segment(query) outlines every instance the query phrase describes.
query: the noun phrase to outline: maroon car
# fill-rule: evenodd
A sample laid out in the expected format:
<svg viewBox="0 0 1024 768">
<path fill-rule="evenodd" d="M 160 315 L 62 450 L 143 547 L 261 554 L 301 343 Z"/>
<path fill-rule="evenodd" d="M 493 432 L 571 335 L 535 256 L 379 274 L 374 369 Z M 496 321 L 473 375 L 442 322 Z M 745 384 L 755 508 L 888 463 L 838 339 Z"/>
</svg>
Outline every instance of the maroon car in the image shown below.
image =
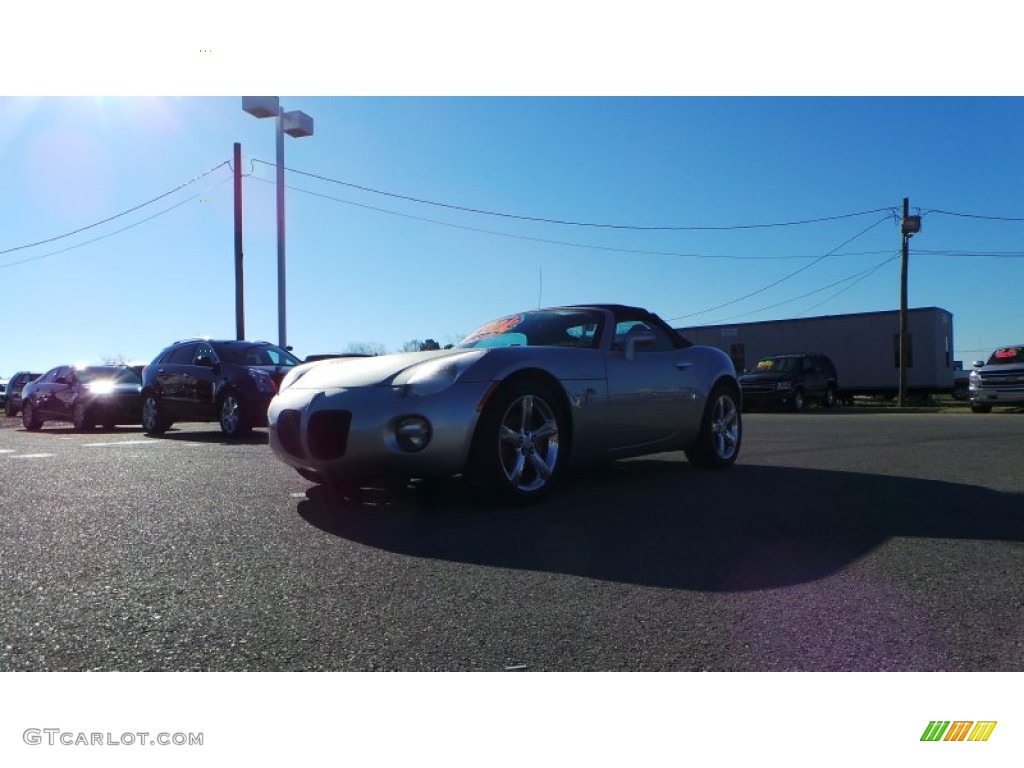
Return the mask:
<svg viewBox="0 0 1024 768">
<path fill-rule="evenodd" d="M 45 421 L 71 421 L 77 431 L 86 431 L 98 424 L 110 429 L 117 424 L 139 424 L 141 409 L 141 379 L 137 371 L 128 366 L 111 365 L 107 366 L 59 366 L 26 385 L 22 393 L 22 419 L 25 429 L 34 431 L 40 429 Z"/>
</svg>

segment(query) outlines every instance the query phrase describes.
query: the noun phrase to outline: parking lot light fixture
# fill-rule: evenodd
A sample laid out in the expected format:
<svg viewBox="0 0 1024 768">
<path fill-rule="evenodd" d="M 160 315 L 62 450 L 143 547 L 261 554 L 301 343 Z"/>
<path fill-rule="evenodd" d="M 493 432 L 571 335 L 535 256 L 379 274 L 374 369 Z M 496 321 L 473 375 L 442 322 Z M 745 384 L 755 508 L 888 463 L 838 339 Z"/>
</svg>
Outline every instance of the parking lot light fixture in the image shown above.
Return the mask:
<svg viewBox="0 0 1024 768">
<path fill-rule="evenodd" d="M 279 346 L 287 349 L 286 312 L 285 226 L 284 201 L 284 133 L 296 138 L 313 135 L 313 118 L 300 111 L 284 112 L 277 97 L 242 97 L 242 110 L 258 118 L 276 117 L 276 172 L 277 206 L 278 284 L 278 314 Z"/>
</svg>

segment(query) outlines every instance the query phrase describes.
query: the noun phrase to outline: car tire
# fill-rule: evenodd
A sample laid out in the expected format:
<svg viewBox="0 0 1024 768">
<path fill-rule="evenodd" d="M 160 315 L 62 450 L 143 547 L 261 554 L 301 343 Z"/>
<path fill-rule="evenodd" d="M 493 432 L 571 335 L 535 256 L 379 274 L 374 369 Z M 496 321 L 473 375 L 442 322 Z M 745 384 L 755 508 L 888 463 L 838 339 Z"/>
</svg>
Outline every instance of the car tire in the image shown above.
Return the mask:
<svg viewBox="0 0 1024 768">
<path fill-rule="evenodd" d="M 544 383 L 530 379 L 522 379 L 503 386 L 492 396 L 477 425 L 466 472 L 467 478 L 477 491 L 496 502 L 517 505 L 537 502 L 545 496 L 560 474 L 566 459 L 568 421 L 556 396 Z"/>
<path fill-rule="evenodd" d="M 31 431 L 37 431 L 42 427 L 43 421 L 38 415 L 34 406 L 29 402 L 24 402 L 22 408 L 22 418 L 24 429 Z"/>
<path fill-rule="evenodd" d="M 76 431 L 81 432 L 89 431 L 93 428 L 94 424 L 89 417 L 89 412 L 85 403 L 78 402 L 73 406 L 72 419 L 72 423 Z"/>
<path fill-rule="evenodd" d="M 321 485 L 326 484 L 325 479 L 318 473 L 313 470 L 305 468 L 296 468 L 297 473 L 304 479 L 310 482 Z"/>
<path fill-rule="evenodd" d="M 835 390 L 830 384 L 827 388 L 822 400 L 822 406 L 827 409 L 835 406 L 837 401 L 835 391 Z"/>
<path fill-rule="evenodd" d="M 971 411 L 974 413 L 990 413 L 992 409 L 992 405 L 982 404 L 971 404 Z"/>
<path fill-rule="evenodd" d="M 684 452 L 690 463 L 701 469 L 721 469 L 731 466 L 737 459 L 742 439 L 742 417 L 735 388 L 721 382 L 712 391 L 707 401 L 698 436 L 694 444 Z"/>
<path fill-rule="evenodd" d="M 248 411 L 241 398 L 235 391 L 227 391 L 222 398 L 218 410 L 220 424 L 222 432 L 228 437 L 235 438 L 247 435 L 251 430 Z"/>
<path fill-rule="evenodd" d="M 144 397 L 142 409 L 142 424 L 144 432 L 149 435 L 160 435 L 167 431 L 170 427 L 172 422 L 168 420 L 164 414 L 160 401 L 155 395 L 149 394 Z"/>
<path fill-rule="evenodd" d="M 806 401 L 803 388 L 797 387 L 794 391 L 791 401 L 791 409 L 795 412 L 801 412 L 805 410 L 806 406 Z"/>
<path fill-rule="evenodd" d="M 14 418 L 17 414 L 17 409 L 8 402 L 5 405 L 5 415 L 9 418 Z"/>
</svg>

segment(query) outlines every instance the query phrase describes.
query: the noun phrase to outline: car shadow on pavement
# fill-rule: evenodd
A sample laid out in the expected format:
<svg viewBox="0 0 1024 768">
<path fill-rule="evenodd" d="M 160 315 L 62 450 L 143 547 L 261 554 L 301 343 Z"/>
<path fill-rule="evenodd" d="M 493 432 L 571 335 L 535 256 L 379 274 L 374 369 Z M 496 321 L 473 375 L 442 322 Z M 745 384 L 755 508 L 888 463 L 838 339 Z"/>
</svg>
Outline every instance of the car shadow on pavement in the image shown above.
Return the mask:
<svg viewBox="0 0 1024 768">
<path fill-rule="evenodd" d="M 820 579 L 837 571 L 893 537 L 932 537 L 946 539 L 1024 541 L 1024 497 L 979 487 L 929 480 L 796 468 L 736 465 L 727 472 L 703 472 L 681 462 L 649 459 L 615 462 L 596 471 L 569 475 L 547 500 L 534 506 L 515 508 L 491 507 L 475 500 L 461 482 L 453 481 L 416 489 L 373 489 L 349 493 L 322 486 L 311 487 L 296 511 L 315 527 L 348 540 L 406 555 L 498 567 L 565 573 L 618 582 L 694 590 L 737 591 L 773 588 Z"/>
</svg>

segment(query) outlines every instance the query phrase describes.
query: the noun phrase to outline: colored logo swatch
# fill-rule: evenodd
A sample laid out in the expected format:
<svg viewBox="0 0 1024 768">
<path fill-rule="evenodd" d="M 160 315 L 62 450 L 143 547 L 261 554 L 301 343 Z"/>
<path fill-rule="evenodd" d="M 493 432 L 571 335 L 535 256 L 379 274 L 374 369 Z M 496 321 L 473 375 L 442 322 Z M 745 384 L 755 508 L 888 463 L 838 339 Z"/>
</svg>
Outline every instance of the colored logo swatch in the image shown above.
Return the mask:
<svg viewBox="0 0 1024 768">
<path fill-rule="evenodd" d="M 925 741 L 987 741 L 998 721 L 930 721 L 920 740 Z"/>
</svg>

